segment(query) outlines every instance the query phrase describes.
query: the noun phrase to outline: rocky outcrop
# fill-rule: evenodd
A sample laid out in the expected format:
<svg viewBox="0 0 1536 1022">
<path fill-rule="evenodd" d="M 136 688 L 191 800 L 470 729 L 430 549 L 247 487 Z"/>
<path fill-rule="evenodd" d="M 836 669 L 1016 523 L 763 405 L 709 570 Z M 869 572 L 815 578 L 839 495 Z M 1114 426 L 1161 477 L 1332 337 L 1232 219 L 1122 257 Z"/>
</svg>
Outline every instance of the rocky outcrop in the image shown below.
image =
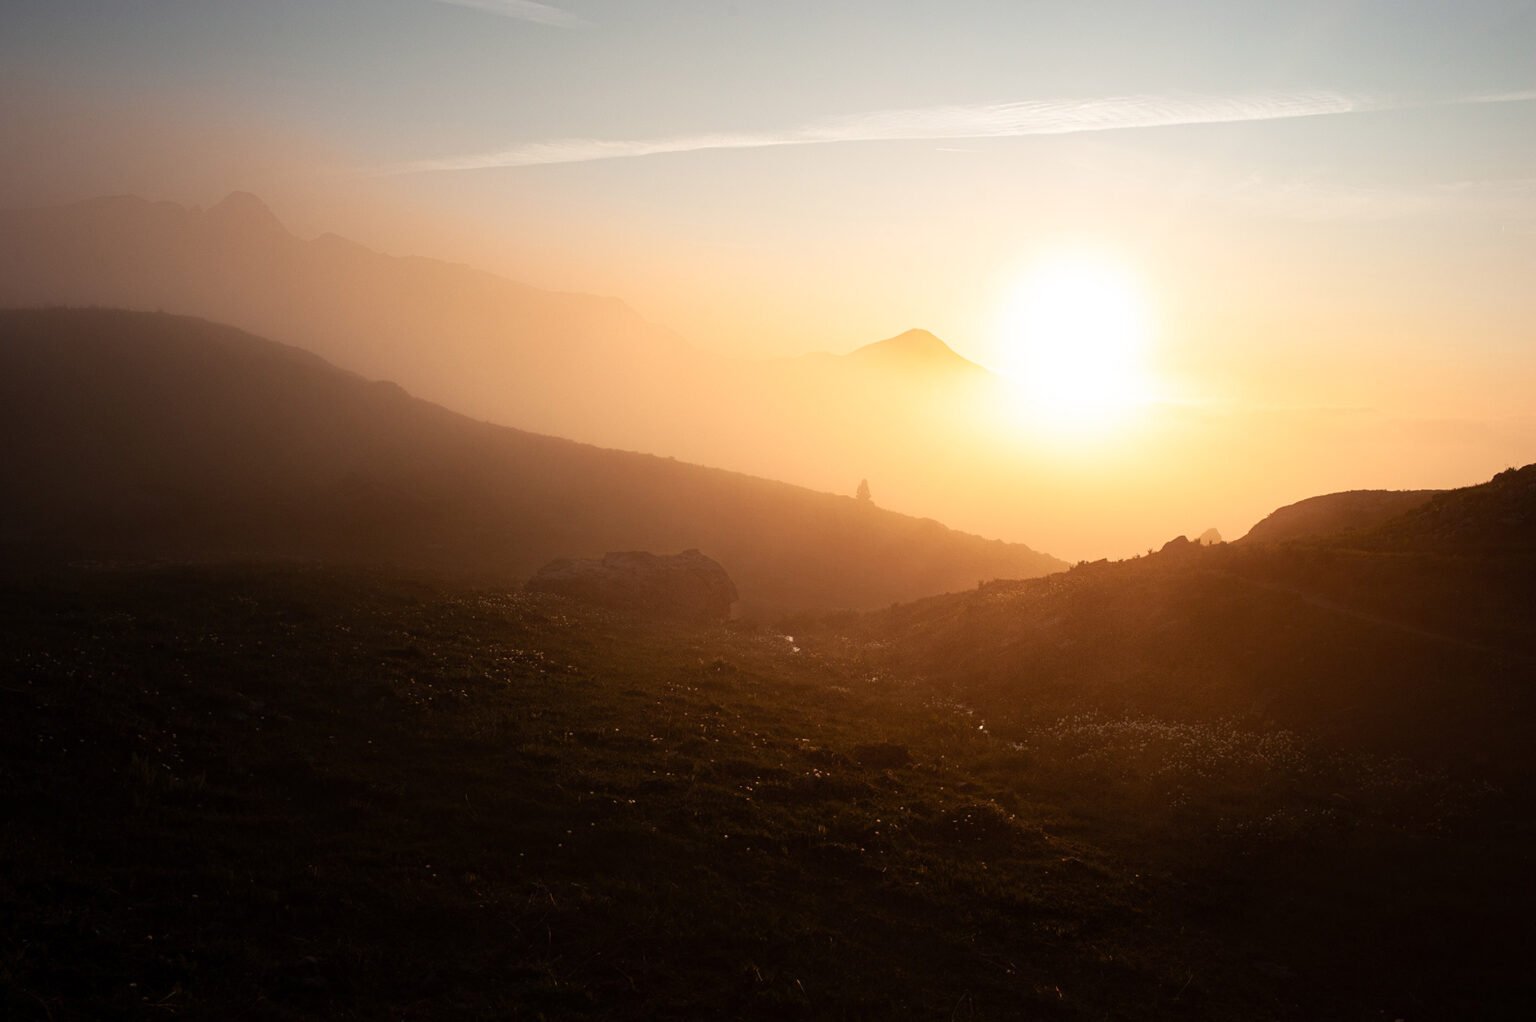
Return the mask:
<svg viewBox="0 0 1536 1022">
<path fill-rule="evenodd" d="M 736 587 L 721 565 L 696 549 L 673 555 L 659 555 L 643 551 L 611 552 L 600 559 L 557 559 L 539 570 L 526 585 L 531 590 L 552 593 L 587 603 L 660 617 L 697 621 L 720 621 L 729 619 L 738 596 Z"/>
<path fill-rule="evenodd" d="M 1161 547 L 1158 552 L 1161 555 L 1169 557 L 1183 557 L 1199 549 L 1198 544 L 1191 542 L 1186 535 L 1180 535 L 1170 540 Z"/>
</svg>

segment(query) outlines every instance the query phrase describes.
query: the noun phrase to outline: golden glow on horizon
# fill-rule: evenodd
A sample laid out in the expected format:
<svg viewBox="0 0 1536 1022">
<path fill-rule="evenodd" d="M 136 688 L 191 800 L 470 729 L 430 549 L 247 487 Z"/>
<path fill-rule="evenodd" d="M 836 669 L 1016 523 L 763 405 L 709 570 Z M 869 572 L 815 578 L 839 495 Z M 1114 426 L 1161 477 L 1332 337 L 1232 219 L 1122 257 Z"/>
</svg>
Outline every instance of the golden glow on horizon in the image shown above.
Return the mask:
<svg viewBox="0 0 1536 1022">
<path fill-rule="evenodd" d="M 998 371 L 1012 383 L 1015 418 L 1038 430 L 1078 435 L 1100 433 L 1121 423 L 1151 399 L 1153 389 L 1147 361 L 1152 331 L 1147 305 L 1137 280 L 1114 260 L 1094 254 L 1065 253 L 1042 260 L 1028 270 L 1009 295 L 1003 317 Z"/>
</svg>

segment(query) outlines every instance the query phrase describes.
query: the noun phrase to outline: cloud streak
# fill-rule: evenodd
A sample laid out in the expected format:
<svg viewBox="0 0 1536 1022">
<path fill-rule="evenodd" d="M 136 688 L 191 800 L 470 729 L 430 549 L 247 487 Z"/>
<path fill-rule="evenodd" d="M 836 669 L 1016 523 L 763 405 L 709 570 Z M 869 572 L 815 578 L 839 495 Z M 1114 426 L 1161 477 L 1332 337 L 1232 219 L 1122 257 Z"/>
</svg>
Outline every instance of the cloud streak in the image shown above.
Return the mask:
<svg viewBox="0 0 1536 1022">
<path fill-rule="evenodd" d="M 640 157 L 661 154 L 854 142 L 955 140 L 1014 137 L 1203 124 L 1222 124 L 1291 119 L 1418 106 L 1516 102 L 1536 99 L 1536 91 L 1462 97 L 1431 104 L 1387 101 L 1363 95 L 1320 90 L 1235 96 L 1144 95 L 1072 100 L 1046 100 L 889 110 L 832 118 L 781 131 L 705 133 L 641 139 L 571 138 L 523 143 L 499 150 L 409 162 L 385 168 L 386 173 L 413 173 L 523 167 Z"/>
<path fill-rule="evenodd" d="M 436 2 L 483 11 L 514 19 L 550 26 L 572 29 L 590 27 L 591 22 L 554 6 L 532 0 L 436 0 Z"/>
<path fill-rule="evenodd" d="M 1433 183 L 1417 187 L 1363 186 L 1312 180 L 1270 181 L 1258 177 L 1214 193 L 1214 197 L 1243 205 L 1252 205 L 1293 219 L 1319 221 L 1338 220 L 1383 220 L 1430 215 L 1454 216 L 1461 224 L 1480 217 L 1496 220 L 1504 229 L 1518 229 L 1533 222 L 1532 198 L 1536 198 L 1536 179 L 1465 180 Z"/>
</svg>

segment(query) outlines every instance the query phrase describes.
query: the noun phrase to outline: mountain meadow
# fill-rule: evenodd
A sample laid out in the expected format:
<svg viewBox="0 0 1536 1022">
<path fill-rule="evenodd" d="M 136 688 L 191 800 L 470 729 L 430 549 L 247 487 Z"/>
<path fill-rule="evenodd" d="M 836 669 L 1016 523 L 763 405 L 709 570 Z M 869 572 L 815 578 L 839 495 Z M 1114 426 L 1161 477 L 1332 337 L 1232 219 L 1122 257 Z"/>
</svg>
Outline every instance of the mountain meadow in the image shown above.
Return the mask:
<svg viewBox="0 0 1536 1022">
<path fill-rule="evenodd" d="M 1528 1022 L 1536 998 L 1536 2 L 987 0 L 782 3 L 614 0 L 49 0 L 0 8 L 0 1022 Z"/>
<path fill-rule="evenodd" d="M 1293 539 L 1206 546 L 1179 537 L 1149 556 L 1073 566 L 837 496 L 481 424 L 330 367 L 314 356 L 198 320 L 144 313 L 54 310 L 0 315 L 5 475 L 4 801 L 0 995 L 7 1017 L 962 1018 L 1523 1018 L 1534 1001 L 1523 961 L 1528 919 L 1536 465 L 1463 489 L 1414 497 L 1396 518 L 1348 493 Z M 737 580 L 742 604 L 733 620 L 681 621 L 642 603 L 608 609 L 520 585 L 546 559 L 628 547 L 711 551 Z"/>
</svg>

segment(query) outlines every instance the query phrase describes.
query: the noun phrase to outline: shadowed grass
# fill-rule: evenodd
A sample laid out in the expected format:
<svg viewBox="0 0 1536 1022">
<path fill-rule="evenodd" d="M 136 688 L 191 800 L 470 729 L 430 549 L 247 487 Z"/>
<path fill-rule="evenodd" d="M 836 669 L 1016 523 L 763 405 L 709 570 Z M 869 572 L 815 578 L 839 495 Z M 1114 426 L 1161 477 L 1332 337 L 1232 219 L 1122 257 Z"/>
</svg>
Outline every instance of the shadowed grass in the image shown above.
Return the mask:
<svg viewBox="0 0 1536 1022">
<path fill-rule="evenodd" d="M 786 1018 L 1305 1018 L 1413 1008 L 1495 1015 L 1527 994 L 1484 946 L 1510 934 L 1520 904 L 1498 898 L 1524 844 L 1507 833 L 1501 796 L 1399 761 L 1326 752 L 1294 734 L 1142 717 L 1064 716 L 999 739 L 982 719 L 889 662 L 876 671 L 858 642 L 833 635 L 789 642 L 775 629 L 657 625 L 517 592 L 465 589 L 413 578 L 287 568 L 119 569 L 12 582 L 0 593 L 5 826 L 0 843 L 0 1006 L 7 1017 Z"/>
</svg>

